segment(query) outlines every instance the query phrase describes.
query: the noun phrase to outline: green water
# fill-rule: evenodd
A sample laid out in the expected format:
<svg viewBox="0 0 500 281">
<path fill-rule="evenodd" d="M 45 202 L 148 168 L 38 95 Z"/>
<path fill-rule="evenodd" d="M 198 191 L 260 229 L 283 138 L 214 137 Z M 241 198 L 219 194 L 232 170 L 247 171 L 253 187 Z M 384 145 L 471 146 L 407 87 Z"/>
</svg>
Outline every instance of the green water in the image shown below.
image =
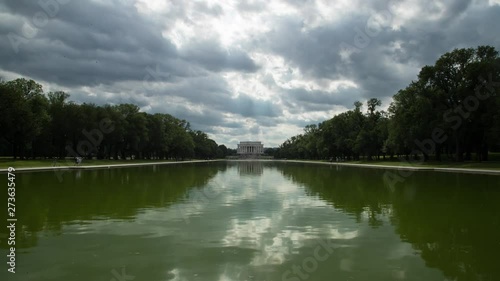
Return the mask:
<svg viewBox="0 0 500 281">
<path fill-rule="evenodd" d="M 206 163 L 65 172 L 60 181 L 54 172 L 17 173 L 16 212 L 16 274 L 7 273 L 7 231 L 4 226 L 0 232 L 2 264 L 0 280 L 128 281 L 199 280 L 371 280 L 500 280 L 500 177 L 496 176 L 451 173 L 415 172 L 396 186 L 388 185 L 384 178 L 384 170 L 287 163 L 251 162 Z M 2 221 L 6 224 L 6 216 L 2 210 Z M 1 201 L 8 201 L 3 193 Z"/>
</svg>

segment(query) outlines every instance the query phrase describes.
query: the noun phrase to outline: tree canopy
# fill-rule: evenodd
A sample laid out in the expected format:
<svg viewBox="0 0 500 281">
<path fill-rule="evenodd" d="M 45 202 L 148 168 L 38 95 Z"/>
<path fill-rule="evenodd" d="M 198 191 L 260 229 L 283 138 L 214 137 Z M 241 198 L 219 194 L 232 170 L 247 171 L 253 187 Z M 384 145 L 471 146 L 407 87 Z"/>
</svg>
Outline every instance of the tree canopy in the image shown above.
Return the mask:
<svg viewBox="0 0 500 281">
<path fill-rule="evenodd" d="M 123 159 L 130 158 L 164 159 L 173 158 L 177 159 L 192 158 L 223 158 L 230 152 L 224 145 L 219 145 L 203 132 L 191 130 L 189 122 L 177 118 L 168 114 L 149 114 L 141 111 L 137 105 L 131 104 L 106 105 L 100 106 L 86 103 L 77 104 L 69 100 L 70 94 L 60 91 L 44 93 L 41 85 L 32 80 L 22 78 L 0 83 L 0 133 L 0 154 L 16 158 L 89 157 Z"/>
<path fill-rule="evenodd" d="M 367 112 L 361 112 L 362 102 L 355 102 L 353 109 L 335 116 L 317 125 L 306 126 L 304 133 L 290 138 L 283 143 L 275 153 L 277 157 L 285 158 L 338 159 L 351 159 L 356 160 L 362 157 L 370 159 L 388 156 L 391 157 L 420 158 L 425 161 L 433 157 L 440 162 L 443 154 L 449 159 L 457 161 L 472 160 L 472 154 L 479 161 L 488 160 L 488 152 L 500 150 L 500 58 L 496 50 L 489 46 L 480 46 L 476 48 L 457 49 L 445 54 L 438 59 L 434 65 L 423 67 L 416 80 L 394 95 L 387 112 L 378 110 L 382 102 L 375 98 L 369 99 L 366 104 Z"/>
</svg>

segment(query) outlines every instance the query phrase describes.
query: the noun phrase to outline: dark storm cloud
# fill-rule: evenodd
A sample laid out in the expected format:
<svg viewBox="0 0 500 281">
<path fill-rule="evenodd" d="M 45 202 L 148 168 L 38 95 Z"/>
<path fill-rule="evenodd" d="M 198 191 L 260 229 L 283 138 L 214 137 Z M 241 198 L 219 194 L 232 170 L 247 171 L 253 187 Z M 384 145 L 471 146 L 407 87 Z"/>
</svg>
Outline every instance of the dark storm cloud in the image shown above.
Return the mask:
<svg viewBox="0 0 500 281">
<path fill-rule="evenodd" d="M 460 17 L 469 7 L 472 2 L 471 0 L 446 0 L 441 2 L 430 0 L 424 1 L 419 1 L 419 5 L 424 8 L 424 13 L 428 15 L 440 14 L 439 21 L 441 27 L 444 25 L 453 23 L 453 19 Z M 439 5 L 443 3 L 445 5 Z M 421 19 L 425 21 L 425 18 Z"/>
<path fill-rule="evenodd" d="M 266 127 L 270 128 L 275 126 L 279 124 L 280 120 L 279 122 L 278 118 L 264 117 L 258 117 L 255 119 L 258 125 L 262 127 Z"/>
<path fill-rule="evenodd" d="M 197 110 L 193 110 L 186 105 L 182 104 L 153 104 L 147 112 L 152 114 L 157 113 L 168 113 L 177 118 L 186 120 L 186 121 L 190 122 L 191 129 L 196 130 L 200 130 L 209 133 L 213 132 L 214 125 L 221 126 L 225 126 L 226 122 L 231 126 L 235 125 L 225 120 L 223 114 L 219 111 L 213 110 L 209 108 L 205 108 L 201 111 Z"/>
<path fill-rule="evenodd" d="M 45 25 L 35 29 L 36 35 L 20 45 L 16 54 L 9 40 L 3 40 L 0 44 L 1 51 L 0 60 L 5 69 L 38 79 L 53 82 L 67 86 L 109 84 L 121 81 L 138 81 L 155 78 L 150 69 L 160 69 L 164 73 L 168 73 L 170 78 L 198 75 L 200 68 L 212 71 L 220 71 L 229 69 L 250 72 L 257 70 L 255 63 L 242 50 L 232 50 L 228 53 L 215 43 L 203 42 L 188 47 L 181 54 L 172 43 L 161 35 L 162 26 L 156 22 L 148 19 L 138 13 L 132 3 L 115 2 L 115 5 L 80 1 L 72 1 L 63 5 L 59 5 L 53 18 L 49 19 Z M 25 39 L 23 25 L 27 24 L 34 26 L 33 15 L 44 11 L 37 1 L 8 1 L 3 4 L 13 14 L 22 16 L 22 20 L 17 19 L 11 22 L 6 22 L 9 28 L 3 30 L 2 36 L 11 31 Z M 216 12 L 218 7 L 205 7 L 208 12 Z M 168 76 L 161 76 L 160 80 L 169 80 Z"/>
<path fill-rule="evenodd" d="M 240 95 L 236 98 L 235 98 L 228 102 L 227 106 L 228 106 L 227 110 L 234 113 L 239 114 L 244 117 L 264 116 L 267 117 L 275 117 L 281 115 L 281 110 L 270 101 L 258 100 L 255 99 L 246 95 Z"/>
<path fill-rule="evenodd" d="M 222 47 L 213 41 L 203 41 L 188 45 L 190 46 L 181 50 L 181 56 L 188 61 L 199 64 L 205 68 L 212 71 L 233 70 L 248 72 L 255 72 L 258 68 L 254 61 L 244 52 L 237 49 L 223 50 Z"/>
<path fill-rule="evenodd" d="M 411 57 L 423 65 L 428 64 L 432 64 L 443 54 L 450 51 L 455 48 L 463 48 L 476 47 L 480 45 L 491 45 L 495 47 L 499 50 L 500 44 L 500 40 L 497 35 L 500 26 L 500 22 L 497 20 L 500 15 L 500 6 L 496 5 L 494 6 L 482 6 L 471 8 L 469 12 L 461 17 L 455 24 L 444 29 L 439 27 L 428 21 L 416 22 L 411 26 L 406 27 L 400 34 L 399 38 L 403 41 L 403 50 Z"/>
<path fill-rule="evenodd" d="M 286 94 L 288 98 L 301 104 L 308 104 L 316 107 L 314 111 L 325 111 L 325 108 L 331 108 L 331 105 L 338 104 L 353 104 L 359 97 L 356 96 L 358 91 L 352 88 L 339 90 L 339 92 L 335 93 L 325 91 L 315 90 L 308 90 L 302 88 L 298 89 L 288 90 Z"/>
<path fill-rule="evenodd" d="M 302 73 L 311 78 L 341 79 L 346 76 L 363 86 L 357 91 L 364 96 L 371 96 L 378 97 L 388 95 L 395 87 L 404 85 L 400 83 L 390 85 L 388 88 L 386 83 L 380 83 L 380 81 L 390 81 L 399 75 L 390 65 L 383 61 L 384 57 L 379 54 L 381 47 L 392 41 L 390 37 L 384 40 L 375 37 L 369 46 L 359 52 L 352 55 L 353 63 L 348 64 L 342 61 L 340 54 L 342 43 L 353 44 L 353 39 L 356 35 L 355 28 L 367 22 L 359 18 L 351 21 L 346 21 L 340 25 L 316 28 L 307 32 L 301 32 L 302 24 L 297 19 L 288 19 L 278 25 L 276 30 L 265 36 L 271 37 L 278 36 L 277 40 L 271 41 L 270 47 L 272 51 L 285 57 L 295 65 L 299 67 Z M 352 103 L 352 99 L 344 97 L 336 97 L 332 94 L 319 91 L 306 94 L 299 94 L 303 89 L 290 91 L 292 96 L 297 97 L 299 101 L 306 99 L 333 104 L 340 104 L 349 107 Z M 376 84 L 371 81 L 380 79 Z"/>
<path fill-rule="evenodd" d="M 472 1 L 473 0 L 456 0 L 448 2 L 450 3 L 450 8 L 446 10 L 446 15 L 449 17 L 455 17 L 460 15 L 467 10 L 470 5 Z"/>
<path fill-rule="evenodd" d="M 230 122 L 226 122 L 224 125 L 225 128 L 229 128 L 233 129 L 236 128 L 240 128 L 242 127 L 242 123 L 240 122 L 232 121 L 228 121 Z"/>
<path fill-rule="evenodd" d="M 267 1 L 263 1 L 245 0 L 240 0 L 242 1 L 238 1 L 237 6 L 239 11 L 250 13 L 254 13 L 263 11 L 266 9 L 266 5 Z"/>
<path fill-rule="evenodd" d="M 56 14 L 43 26 L 36 29 L 36 35 L 20 45 L 17 55 L 8 40 L 3 40 L 0 46 L 1 50 L 0 61 L 10 71 L 14 71 L 27 76 L 68 86 L 73 85 L 86 85 L 111 84 L 119 81 L 140 80 L 144 78 L 146 67 L 160 65 L 163 70 L 176 75 L 187 75 L 184 68 L 173 68 L 170 62 L 176 59 L 176 49 L 170 42 L 162 37 L 158 25 L 140 16 L 133 7 L 122 4 L 114 6 L 100 4 L 93 2 L 73 1 L 64 5 L 60 5 Z M 13 23 L 14 31 L 18 36 L 24 36 L 22 22 L 33 25 L 32 16 L 43 10 L 35 1 L 7 1 L 6 4 L 11 13 L 23 15 L 23 21 Z M 144 50 L 148 51 L 153 56 L 146 56 Z"/>
<path fill-rule="evenodd" d="M 260 126 L 255 125 L 251 127 L 250 127 L 248 131 L 249 131 L 250 134 L 257 135 L 261 133 L 261 131 Z"/>
<path fill-rule="evenodd" d="M 213 5 L 208 5 L 207 3 L 203 2 L 194 2 L 195 8 L 198 12 L 210 15 L 215 16 L 217 17 L 222 15 L 224 12 L 220 5 L 215 4 Z"/>
<path fill-rule="evenodd" d="M 266 34 L 263 41 L 270 50 L 274 53 L 284 57 L 294 64 L 300 67 L 304 74 L 319 77 L 325 77 L 334 78 L 335 68 L 340 59 L 336 46 L 343 40 L 347 40 L 349 33 L 344 31 L 342 27 L 335 29 L 326 29 L 322 27 L 306 32 L 302 31 L 304 24 L 301 19 L 293 17 L 287 17 L 277 20 L 273 29 Z"/>
<path fill-rule="evenodd" d="M 156 97 L 176 97 L 184 99 L 191 103 L 202 105 L 213 110 L 235 114 L 244 117 L 256 117 L 258 116 L 273 117 L 281 115 L 282 111 L 279 105 L 269 100 L 261 100 L 244 93 L 234 96 L 226 81 L 221 77 L 217 75 L 207 75 L 205 76 L 187 78 L 178 83 L 171 84 L 167 88 L 153 89 L 149 90 L 150 95 Z"/>
<path fill-rule="evenodd" d="M 344 96 L 356 93 L 362 98 L 378 97 L 383 98 L 392 95 L 415 79 L 419 69 L 427 64 L 432 64 L 442 54 L 458 47 L 475 47 L 482 44 L 494 45 L 499 50 L 500 42 L 495 30 L 500 29 L 500 22 L 494 18 L 500 18 L 500 7 L 483 5 L 475 8 L 469 13 L 471 1 L 450 1 L 444 10 L 443 16 L 435 21 L 428 20 L 424 17 L 414 20 L 397 31 L 389 25 L 382 25 L 375 36 L 368 36 L 365 30 L 369 18 L 377 13 L 387 11 L 387 6 L 379 4 L 380 10 L 373 10 L 372 13 L 357 12 L 339 23 L 322 25 L 309 30 L 305 29 L 303 19 L 294 17 L 283 17 L 276 21 L 274 28 L 260 39 L 270 51 L 285 58 L 289 62 L 300 69 L 304 76 L 314 79 L 324 78 L 331 79 L 341 79 L 346 76 L 360 86 L 357 90 L 344 93 L 340 99 L 336 99 L 336 95 L 322 91 L 311 92 L 304 89 L 289 90 L 289 96 L 293 101 L 306 103 L 305 109 L 312 109 L 315 104 L 321 102 L 344 105 L 348 108 L 352 107 L 353 99 Z M 339 53 L 343 48 L 347 44 L 357 49 L 350 57 L 350 62 L 343 61 Z M 436 8 L 434 1 L 429 1 L 428 12 Z M 362 47 L 356 48 L 355 42 L 366 39 Z M 396 49 L 392 48 L 395 43 L 400 43 L 402 48 Z"/>
<path fill-rule="evenodd" d="M 92 1 L 78 1 L 72 0 L 65 4 L 59 4 L 57 8 L 49 8 L 55 12 L 50 16 L 47 24 L 38 27 L 37 37 L 63 41 L 68 47 L 82 51 L 93 51 L 93 50 L 130 52 L 139 50 L 138 45 L 152 51 L 171 53 L 175 51 L 172 45 L 162 37 L 158 30 L 160 26 L 154 22 L 138 14 L 131 2 L 117 1 L 110 1 L 106 4 L 99 3 Z M 5 3 L 10 13 L 17 14 L 23 17 L 23 22 L 28 23 L 33 26 L 37 27 L 34 15 L 40 12 L 47 13 L 39 3 L 49 2 L 58 3 L 57 1 L 35 1 L 23 0 L 17 1 L 10 0 Z M 17 30 L 21 35 L 23 30 Z"/>
</svg>

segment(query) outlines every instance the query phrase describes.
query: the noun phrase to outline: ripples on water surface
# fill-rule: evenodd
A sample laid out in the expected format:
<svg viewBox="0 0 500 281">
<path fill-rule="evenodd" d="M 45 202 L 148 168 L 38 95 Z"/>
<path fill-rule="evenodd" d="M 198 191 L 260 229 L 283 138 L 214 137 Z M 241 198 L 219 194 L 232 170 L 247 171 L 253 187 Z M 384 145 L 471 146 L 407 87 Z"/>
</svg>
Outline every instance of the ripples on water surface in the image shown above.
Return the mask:
<svg viewBox="0 0 500 281">
<path fill-rule="evenodd" d="M 17 262 L 15 275 L 6 272 L 5 262 L 1 280 L 112 280 L 116 281 L 195 280 L 430 280 L 500 280 L 500 176 L 445 173 L 417 172 L 395 187 L 386 186 L 383 180 L 384 170 L 287 163 L 253 162 L 223 162 L 216 164 L 189 164 L 66 172 L 61 183 L 53 172 L 17 173 Z M 2 238 L 2 255 L 5 261 L 7 242 Z M 4 228 L 0 234 L 8 234 Z"/>
</svg>

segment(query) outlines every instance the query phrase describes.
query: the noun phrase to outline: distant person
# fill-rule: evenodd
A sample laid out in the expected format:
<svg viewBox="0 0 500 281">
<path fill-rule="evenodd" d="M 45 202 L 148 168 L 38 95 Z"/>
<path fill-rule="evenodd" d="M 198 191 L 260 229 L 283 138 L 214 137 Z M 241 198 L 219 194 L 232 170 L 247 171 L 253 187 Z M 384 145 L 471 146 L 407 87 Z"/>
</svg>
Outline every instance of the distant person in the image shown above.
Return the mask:
<svg viewBox="0 0 500 281">
<path fill-rule="evenodd" d="M 82 161 L 82 157 L 75 157 L 75 165 L 80 165 Z"/>
</svg>

